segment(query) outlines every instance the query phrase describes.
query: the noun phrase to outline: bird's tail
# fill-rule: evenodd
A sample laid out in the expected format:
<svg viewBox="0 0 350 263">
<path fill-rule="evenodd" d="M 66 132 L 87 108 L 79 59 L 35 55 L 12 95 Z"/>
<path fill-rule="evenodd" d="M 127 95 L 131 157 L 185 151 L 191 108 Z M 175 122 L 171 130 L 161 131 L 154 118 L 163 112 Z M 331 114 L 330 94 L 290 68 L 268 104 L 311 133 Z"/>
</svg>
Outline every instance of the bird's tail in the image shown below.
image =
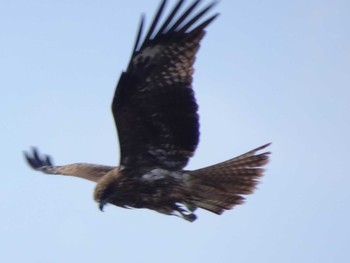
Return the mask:
<svg viewBox="0 0 350 263">
<path fill-rule="evenodd" d="M 217 214 L 220 214 L 238 204 L 242 204 L 245 198 L 240 195 L 246 195 L 252 193 L 259 179 L 263 174 L 264 169 L 261 168 L 268 162 L 270 152 L 257 153 L 257 152 L 265 148 L 270 144 L 264 145 L 237 157 L 221 163 L 200 169 L 196 170 L 190 172 L 190 176 L 188 181 L 194 206 L 202 208 Z"/>
</svg>

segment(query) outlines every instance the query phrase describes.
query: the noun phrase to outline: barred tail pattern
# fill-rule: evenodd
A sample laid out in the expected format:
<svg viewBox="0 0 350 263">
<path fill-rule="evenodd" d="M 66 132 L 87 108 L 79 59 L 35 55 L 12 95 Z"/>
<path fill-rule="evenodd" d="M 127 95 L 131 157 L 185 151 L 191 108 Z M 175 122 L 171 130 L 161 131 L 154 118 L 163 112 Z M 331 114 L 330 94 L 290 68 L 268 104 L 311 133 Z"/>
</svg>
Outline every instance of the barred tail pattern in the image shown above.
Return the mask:
<svg viewBox="0 0 350 263">
<path fill-rule="evenodd" d="M 257 185 L 259 178 L 263 175 L 264 169 L 262 168 L 269 160 L 269 152 L 257 153 L 271 144 L 267 144 L 239 156 L 224 162 L 190 172 L 189 185 L 194 205 L 202 208 L 217 214 L 220 214 L 236 205 L 243 203 L 244 199 L 243 195 L 251 194 Z"/>
</svg>

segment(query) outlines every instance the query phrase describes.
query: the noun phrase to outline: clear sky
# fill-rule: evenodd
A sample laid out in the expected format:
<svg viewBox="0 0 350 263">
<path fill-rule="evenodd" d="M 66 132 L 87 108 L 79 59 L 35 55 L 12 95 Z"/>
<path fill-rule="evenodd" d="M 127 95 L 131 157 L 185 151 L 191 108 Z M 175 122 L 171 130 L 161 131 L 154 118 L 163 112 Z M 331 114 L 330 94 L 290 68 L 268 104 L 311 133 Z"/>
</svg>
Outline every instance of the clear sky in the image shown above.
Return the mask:
<svg viewBox="0 0 350 263">
<path fill-rule="evenodd" d="M 119 151 L 110 105 L 115 85 L 121 72 L 126 66 L 130 55 L 141 13 L 146 13 L 149 23 L 160 0 L 101 1 L 89 0 L 32 1 L 16 0 L 1 0 L 0 5 L 0 90 L 1 163 L 0 206 L 0 261 L 8 263 L 113 262 L 182 262 L 203 263 L 210 262 L 309 263 L 350 262 L 349 250 L 350 238 L 350 176 L 349 172 L 350 124 L 350 2 L 346 0 L 245 1 L 223 0 L 215 8 L 221 15 L 208 29 L 197 59 L 194 85 L 200 109 L 201 121 L 201 143 L 188 168 L 193 169 L 223 161 L 271 141 L 272 160 L 258 190 L 247 198 L 246 204 L 218 216 L 205 211 L 198 211 L 199 219 L 194 223 L 146 210 L 130 210 L 109 206 L 101 213 L 92 199 L 94 184 L 77 178 L 44 175 L 33 171 L 24 162 L 22 151 L 33 145 L 38 146 L 41 151 L 52 155 L 56 164 L 84 162 L 118 165 Z"/>
</svg>

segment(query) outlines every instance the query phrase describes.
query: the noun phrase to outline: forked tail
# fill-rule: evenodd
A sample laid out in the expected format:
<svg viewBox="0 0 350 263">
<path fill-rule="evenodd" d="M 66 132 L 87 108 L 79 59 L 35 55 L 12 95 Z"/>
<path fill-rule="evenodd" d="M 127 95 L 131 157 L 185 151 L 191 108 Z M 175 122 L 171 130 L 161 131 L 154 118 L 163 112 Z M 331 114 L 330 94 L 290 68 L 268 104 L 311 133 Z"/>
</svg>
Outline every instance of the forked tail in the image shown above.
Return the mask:
<svg viewBox="0 0 350 263">
<path fill-rule="evenodd" d="M 243 195 L 251 194 L 257 184 L 259 179 L 263 175 L 264 169 L 261 168 L 269 161 L 269 152 L 257 153 L 271 144 L 267 144 L 230 160 L 190 172 L 189 182 L 194 205 L 218 214 L 220 214 L 238 204 L 242 204 L 244 200 Z"/>
</svg>

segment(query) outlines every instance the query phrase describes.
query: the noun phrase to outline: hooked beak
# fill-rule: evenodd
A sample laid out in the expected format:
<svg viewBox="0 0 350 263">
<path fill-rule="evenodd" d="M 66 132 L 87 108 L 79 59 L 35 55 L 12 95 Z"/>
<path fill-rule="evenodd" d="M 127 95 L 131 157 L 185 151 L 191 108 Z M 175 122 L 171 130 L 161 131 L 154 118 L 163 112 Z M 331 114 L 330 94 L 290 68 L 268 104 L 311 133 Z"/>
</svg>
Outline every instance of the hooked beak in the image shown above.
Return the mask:
<svg viewBox="0 0 350 263">
<path fill-rule="evenodd" d="M 103 210 L 104 206 L 108 203 L 108 198 L 101 200 L 99 204 L 99 207 L 100 211 L 105 212 Z"/>
</svg>

